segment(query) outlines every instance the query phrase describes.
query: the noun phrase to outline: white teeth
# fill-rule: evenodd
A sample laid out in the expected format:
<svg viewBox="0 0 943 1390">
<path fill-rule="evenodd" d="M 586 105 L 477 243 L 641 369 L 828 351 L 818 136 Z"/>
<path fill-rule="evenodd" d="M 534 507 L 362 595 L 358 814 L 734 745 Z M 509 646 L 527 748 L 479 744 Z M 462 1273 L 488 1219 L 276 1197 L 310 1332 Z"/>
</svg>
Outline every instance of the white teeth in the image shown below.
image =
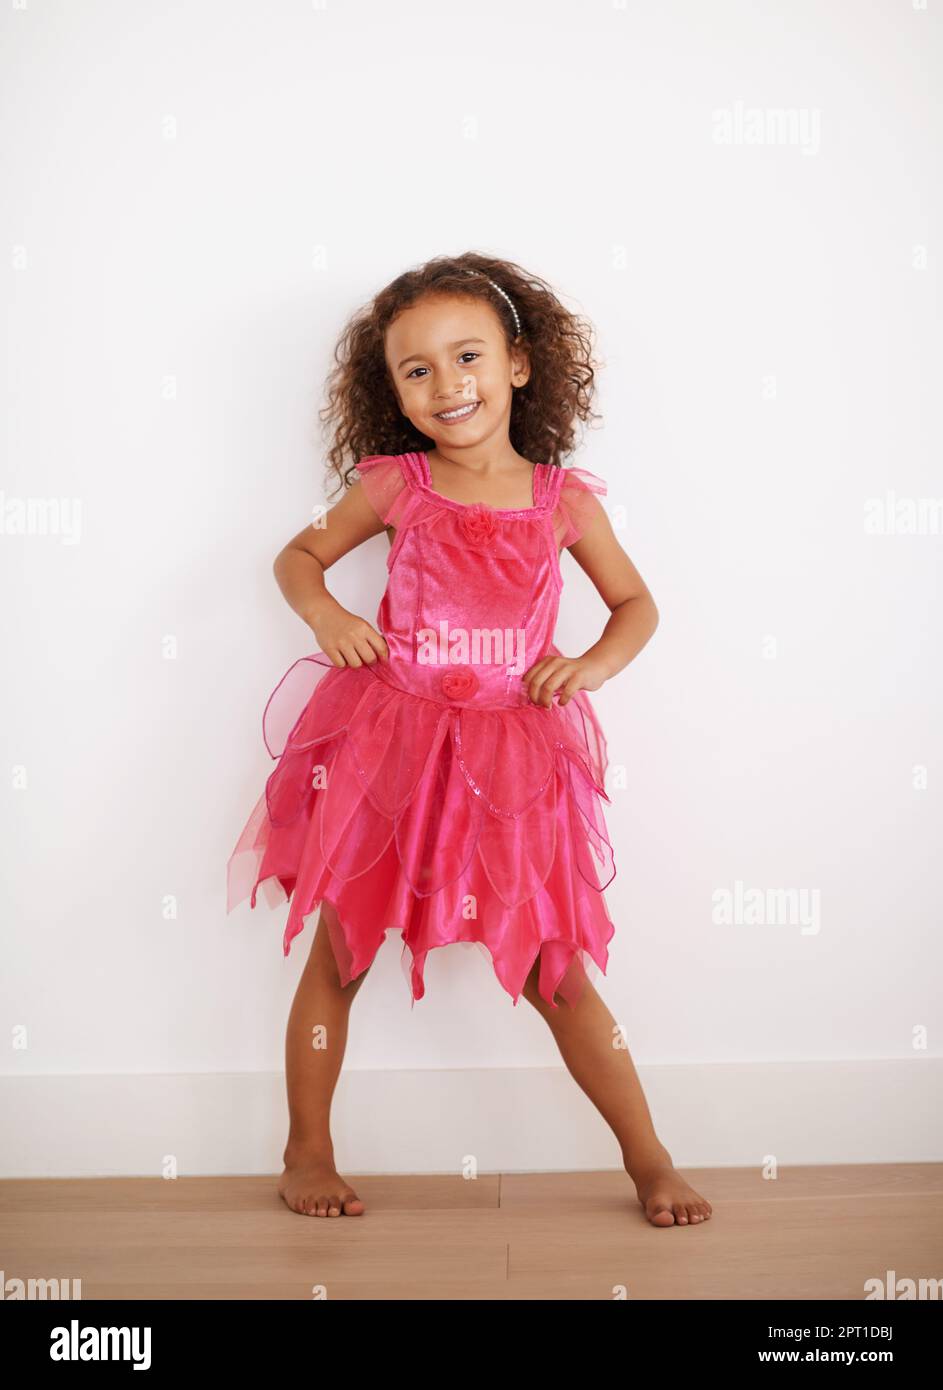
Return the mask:
<svg viewBox="0 0 943 1390">
<path fill-rule="evenodd" d="M 447 419 L 456 419 L 469 414 L 474 410 L 478 403 L 477 401 L 471 403 L 467 406 L 453 410 L 438 413 L 438 418 Z"/>
</svg>

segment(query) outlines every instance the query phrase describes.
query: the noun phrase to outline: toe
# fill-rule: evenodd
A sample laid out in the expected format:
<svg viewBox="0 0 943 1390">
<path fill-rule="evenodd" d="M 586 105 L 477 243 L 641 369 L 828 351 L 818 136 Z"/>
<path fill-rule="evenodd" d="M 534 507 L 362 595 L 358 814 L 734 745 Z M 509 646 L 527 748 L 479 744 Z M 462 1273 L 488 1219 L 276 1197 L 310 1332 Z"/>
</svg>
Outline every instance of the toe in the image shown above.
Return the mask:
<svg viewBox="0 0 943 1390">
<path fill-rule="evenodd" d="M 352 1215 L 361 1215 L 364 1209 L 364 1204 L 355 1193 L 351 1191 L 344 1195 L 343 1204 L 345 1214 Z"/>
<path fill-rule="evenodd" d="M 675 1224 L 675 1219 L 669 1207 L 661 1202 L 654 1202 L 651 1207 L 647 1212 L 648 1218 L 652 1224 L 663 1227 Z"/>
<path fill-rule="evenodd" d="M 332 1195 L 328 1200 L 328 1216 L 338 1216 L 341 1214 L 340 1207 L 340 1198 L 336 1195 Z"/>
<path fill-rule="evenodd" d="M 681 1225 L 688 1224 L 688 1220 L 687 1211 L 684 1205 L 680 1203 L 676 1203 L 673 1208 L 674 1213 L 677 1224 Z"/>
</svg>

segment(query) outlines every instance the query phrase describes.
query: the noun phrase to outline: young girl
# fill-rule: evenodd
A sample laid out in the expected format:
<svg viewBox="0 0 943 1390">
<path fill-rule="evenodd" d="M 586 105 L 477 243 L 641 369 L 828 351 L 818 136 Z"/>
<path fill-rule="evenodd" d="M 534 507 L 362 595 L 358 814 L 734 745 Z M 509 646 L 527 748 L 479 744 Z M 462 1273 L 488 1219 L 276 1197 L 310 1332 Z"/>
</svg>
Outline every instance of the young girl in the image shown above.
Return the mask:
<svg viewBox="0 0 943 1390">
<path fill-rule="evenodd" d="M 400 930 L 409 955 L 412 999 L 422 998 L 425 955 L 446 943 L 476 943 L 515 1005 L 522 994 L 547 1021 L 570 1073 L 611 1125 L 647 1218 L 656 1226 L 699 1224 L 712 1208 L 678 1173 L 657 1135 L 632 1060 L 586 972 L 605 971 L 613 928 L 602 893 L 615 874 L 602 812 L 607 747 L 587 695 L 626 667 L 658 625 L 655 604 L 597 500 L 606 485 L 585 470 L 561 465 L 574 446 L 574 421 L 589 419 L 594 377 L 589 324 L 567 312 L 546 284 L 512 263 L 469 253 L 438 258 L 397 278 L 350 322 L 340 342 L 323 418 L 331 429 L 330 468 L 346 492 L 320 523 L 307 526 L 278 554 L 274 572 L 286 600 L 313 631 L 319 651 L 296 662 L 275 689 L 263 717 L 264 740 L 277 763 L 228 863 L 228 911 L 264 883 L 291 901 L 283 952 L 319 904 L 320 919 L 289 1018 L 285 1060 L 291 1125 L 278 1190 L 292 1211 L 313 1215 L 361 1215 L 365 1205 L 335 1169 L 328 1111 L 344 1055 L 350 1007 L 388 930 Z M 388 581 L 375 626 L 342 607 L 325 588 L 324 572 L 349 551 L 385 529 L 389 534 Z M 567 547 L 612 612 L 601 636 L 576 658 L 563 656 L 552 643 L 562 583 L 558 554 Z M 312 1048 L 313 1024 L 323 1025 L 330 1046 Z"/>
</svg>

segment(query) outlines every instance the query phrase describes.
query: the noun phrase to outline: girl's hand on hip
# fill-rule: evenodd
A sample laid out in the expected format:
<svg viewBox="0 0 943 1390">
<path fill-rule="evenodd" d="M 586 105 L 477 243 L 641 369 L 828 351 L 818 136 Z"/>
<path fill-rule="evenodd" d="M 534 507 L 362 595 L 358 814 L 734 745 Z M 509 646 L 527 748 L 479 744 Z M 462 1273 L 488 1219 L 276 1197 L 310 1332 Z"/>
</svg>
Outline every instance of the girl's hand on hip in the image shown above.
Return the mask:
<svg viewBox="0 0 943 1390">
<path fill-rule="evenodd" d="M 552 705 L 554 695 L 559 695 L 558 703 L 563 706 L 580 690 L 597 691 L 608 677 L 602 662 L 589 657 L 569 658 L 551 655 L 540 660 L 524 674 L 523 679 L 532 702 L 547 708 Z"/>
<path fill-rule="evenodd" d="M 385 639 L 369 622 L 345 609 L 332 599 L 329 605 L 321 607 L 309 623 L 320 648 L 337 667 L 360 667 L 389 659 L 389 650 Z"/>
</svg>

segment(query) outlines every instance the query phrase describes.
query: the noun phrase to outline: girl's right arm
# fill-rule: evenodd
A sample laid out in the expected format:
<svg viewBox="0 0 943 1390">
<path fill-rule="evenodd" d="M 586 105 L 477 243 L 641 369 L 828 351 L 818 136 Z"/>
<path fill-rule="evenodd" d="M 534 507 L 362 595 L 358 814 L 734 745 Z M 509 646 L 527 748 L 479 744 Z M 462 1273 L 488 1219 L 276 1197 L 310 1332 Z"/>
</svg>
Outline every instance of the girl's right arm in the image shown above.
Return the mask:
<svg viewBox="0 0 943 1390">
<path fill-rule="evenodd" d="M 278 552 L 273 568 L 281 592 L 291 607 L 311 628 L 320 648 L 336 666 L 357 667 L 390 658 L 388 648 L 382 635 L 367 621 L 343 608 L 329 593 L 324 582 L 324 572 L 340 558 L 369 538 L 387 529 L 364 495 L 362 483 L 352 485 L 338 503 L 327 511 L 322 526 L 309 525 Z"/>
</svg>

